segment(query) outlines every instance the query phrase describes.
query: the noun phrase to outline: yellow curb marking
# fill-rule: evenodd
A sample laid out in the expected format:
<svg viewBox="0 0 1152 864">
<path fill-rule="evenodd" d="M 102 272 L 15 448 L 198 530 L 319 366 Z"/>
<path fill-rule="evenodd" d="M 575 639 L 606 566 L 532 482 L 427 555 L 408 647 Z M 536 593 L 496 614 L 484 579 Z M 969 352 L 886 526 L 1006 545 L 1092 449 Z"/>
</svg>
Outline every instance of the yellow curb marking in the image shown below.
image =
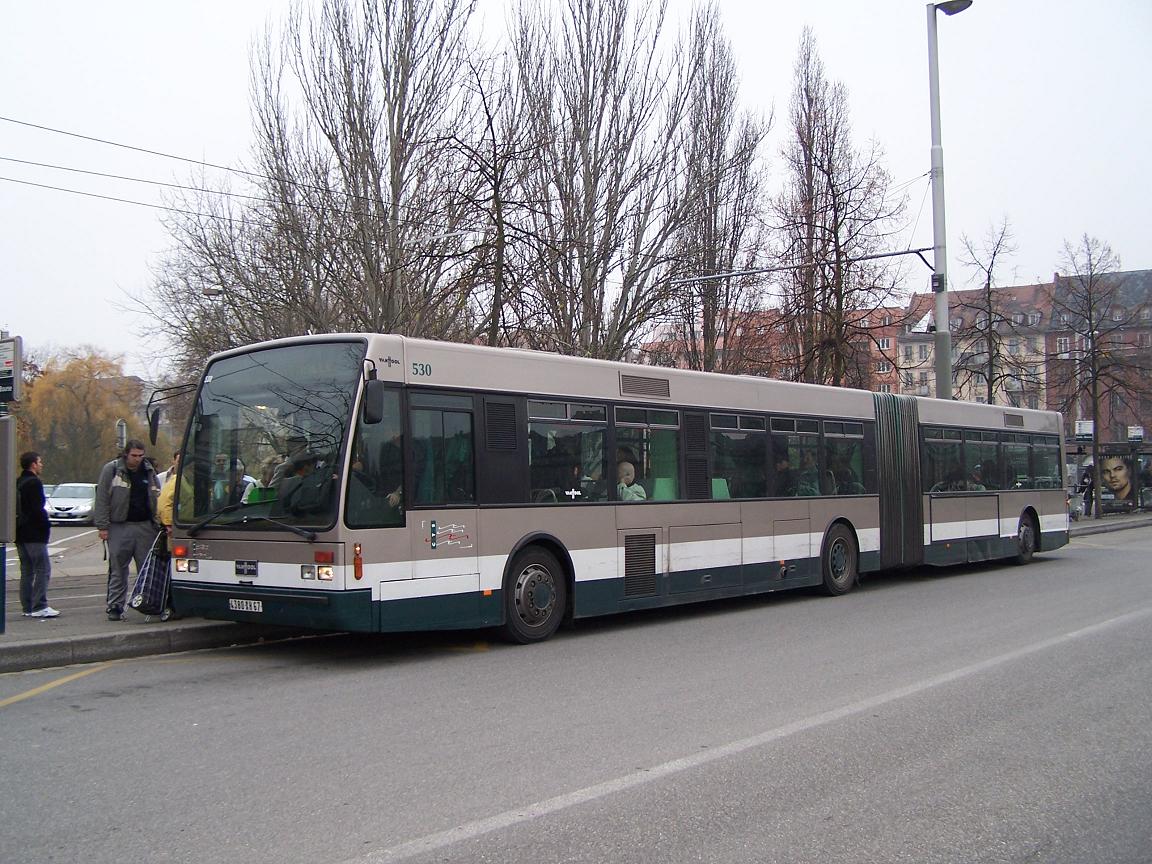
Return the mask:
<svg viewBox="0 0 1152 864">
<path fill-rule="evenodd" d="M 9 697 L 0 701 L 0 708 L 34 697 L 62 685 L 86 676 L 105 670 L 115 663 L 105 663 L 100 665 L 71 674 L 47 683 L 20 694 Z"/>
<path fill-rule="evenodd" d="M 451 652 L 460 653 L 480 653 L 489 651 L 490 647 L 489 643 L 485 641 L 477 641 L 470 645 L 456 645 L 448 646 L 447 650 Z"/>
</svg>

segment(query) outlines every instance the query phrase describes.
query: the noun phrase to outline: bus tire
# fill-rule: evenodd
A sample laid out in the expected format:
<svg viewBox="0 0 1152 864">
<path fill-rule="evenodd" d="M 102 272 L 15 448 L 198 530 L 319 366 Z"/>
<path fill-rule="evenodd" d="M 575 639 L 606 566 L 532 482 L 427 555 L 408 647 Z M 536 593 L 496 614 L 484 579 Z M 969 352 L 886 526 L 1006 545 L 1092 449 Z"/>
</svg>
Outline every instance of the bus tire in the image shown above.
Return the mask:
<svg viewBox="0 0 1152 864">
<path fill-rule="evenodd" d="M 1038 545 L 1038 531 L 1035 520 L 1031 513 L 1024 513 L 1019 520 L 1016 538 L 1017 550 L 1013 560 L 1019 565 L 1025 565 L 1032 561 Z"/>
<path fill-rule="evenodd" d="M 858 564 L 858 548 L 853 533 L 844 523 L 837 523 L 826 533 L 821 555 L 822 581 L 822 591 L 829 596 L 837 596 L 845 594 L 853 588 L 859 575 Z"/>
<path fill-rule="evenodd" d="M 565 614 L 567 603 L 567 580 L 563 569 L 551 553 L 537 546 L 529 546 L 516 555 L 505 579 L 503 594 L 504 600 L 504 635 L 511 643 L 528 644 L 546 640 L 556 632 Z"/>
</svg>

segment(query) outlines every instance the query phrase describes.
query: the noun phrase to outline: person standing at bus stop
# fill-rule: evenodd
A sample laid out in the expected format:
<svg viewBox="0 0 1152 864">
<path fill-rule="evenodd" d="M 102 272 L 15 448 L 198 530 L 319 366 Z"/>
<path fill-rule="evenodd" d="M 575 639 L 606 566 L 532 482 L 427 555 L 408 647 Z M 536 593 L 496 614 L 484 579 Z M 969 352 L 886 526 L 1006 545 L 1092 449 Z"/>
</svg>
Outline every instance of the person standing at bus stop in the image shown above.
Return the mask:
<svg viewBox="0 0 1152 864">
<path fill-rule="evenodd" d="M 106 610 L 108 619 L 114 621 L 123 620 L 128 583 L 129 564 L 134 561 L 139 572 L 157 535 L 156 508 L 158 492 L 154 467 L 145 458 L 145 446 L 141 440 L 129 439 L 120 457 L 105 464 L 98 480 L 95 505 L 95 523 L 101 539 L 107 542 L 109 563 Z"/>
<path fill-rule="evenodd" d="M 36 451 L 27 451 L 20 456 L 21 474 L 17 481 L 16 522 L 16 544 L 20 567 L 20 599 L 24 617 L 53 618 L 61 614 L 47 604 L 47 590 L 51 569 L 48 545 L 50 534 L 50 522 L 46 511 L 43 486 L 39 476 L 43 468 L 42 458 Z"/>
</svg>

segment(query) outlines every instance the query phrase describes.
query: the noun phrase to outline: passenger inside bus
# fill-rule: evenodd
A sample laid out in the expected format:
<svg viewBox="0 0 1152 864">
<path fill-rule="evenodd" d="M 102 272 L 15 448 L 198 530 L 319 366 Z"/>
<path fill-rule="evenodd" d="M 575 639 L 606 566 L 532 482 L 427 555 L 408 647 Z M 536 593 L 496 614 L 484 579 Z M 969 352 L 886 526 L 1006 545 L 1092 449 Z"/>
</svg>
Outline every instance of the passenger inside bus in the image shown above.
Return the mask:
<svg viewBox="0 0 1152 864">
<path fill-rule="evenodd" d="M 318 460 L 317 455 L 309 452 L 305 452 L 297 455 L 291 460 L 287 475 L 280 482 L 278 489 L 278 499 L 275 511 L 286 514 L 294 514 L 298 515 L 306 511 L 301 509 L 304 503 L 302 497 L 307 479 L 312 476 L 315 471 Z"/>
<path fill-rule="evenodd" d="M 249 484 L 244 493 L 243 502 L 247 504 L 257 504 L 271 501 L 276 498 L 276 490 L 272 479 L 281 460 L 277 454 L 265 458 L 261 465 L 260 476 L 255 483 Z"/>
<path fill-rule="evenodd" d="M 214 510 L 241 502 L 247 483 L 244 478 L 244 464 L 239 458 L 229 458 L 228 453 L 218 453 L 214 460 L 214 468 L 212 476 L 212 494 L 210 507 Z"/>
<path fill-rule="evenodd" d="M 377 424 L 360 426 L 353 444 L 351 466 L 348 479 L 347 520 L 350 527 L 394 527 L 404 524 L 402 507 L 403 443 L 397 412 L 386 412 L 385 420 Z"/>
<path fill-rule="evenodd" d="M 308 451 L 308 437 L 298 434 L 288 436 L 286 443 L 286 454 L 284 458 L 276 467 L 269 485 L 273 488 L 278 488 L 281 481 L 292 473 L 292 463 L 294 458 Z"/>
<path fill-rule="evenodd" d="M 776 448 L 774 461 L 775 465 L 775 495 L 779 497 L 793 497 L 797 495 L 796 480 L 795 472 L 792 468 L 788 451 L 786 446 Z M 774 447 L 778 442 L 774 440 Z"/>
<path fill-rule="evenodd" d="M 982 466 L 978 464 L 973 466 L 967 485 L 968 491 L 986 491 L 986 487 L 982 481 Z"/>
<path fill-rule="evenodd" d="M 930 490 L 932 492 L 946 492 L 967 491 L 967 484 L 964 478 L 963 472 L 959 465 L 954 465 L 949 471 L 944 479 L 933 485 Z"/>
<path fill-rule="evenodd" d="M 796 485 L 797 493 L 801 496 L 816 496 L 820 494 L 820 481 L 815 448 L 804 448 L 801 452 L 801 466 Z"/>
<path fill-rule="evenodd" d="M 617 495 L 620 501 L 637 501 L 646 500 L 647 496 L 645 489 L 636 481 L 634 465 L 627 461 L 620 461 L 617 467 Z"/>
</svg>

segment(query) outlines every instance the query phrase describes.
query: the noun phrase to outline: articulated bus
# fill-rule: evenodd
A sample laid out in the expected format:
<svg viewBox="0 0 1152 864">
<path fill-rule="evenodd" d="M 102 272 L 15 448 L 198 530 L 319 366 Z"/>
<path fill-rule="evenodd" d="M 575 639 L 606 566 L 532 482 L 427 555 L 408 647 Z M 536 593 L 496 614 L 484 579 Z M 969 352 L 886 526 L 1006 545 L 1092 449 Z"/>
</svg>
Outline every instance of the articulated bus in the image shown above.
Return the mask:
<svg viewBox="0 0 1152 864">
<path fill-rule="evenodd" d="M 1022 563 L 1068 542 L 1068 516 L 1062 472 L 1062 424 L 1057 413 L 914 397 L 381 335 L 347 334 L 282 339 L 224 352 L 210 358 L 189 420 L 176 496 L 173 600 L 182 615 L 343 631 L 396 631 L 498 627 L 514 642 L 546 640 L 564 620 L 810 586 L 834 596 L 850 591 L 864 572 L 1012 557 Z"/>
</svg>

